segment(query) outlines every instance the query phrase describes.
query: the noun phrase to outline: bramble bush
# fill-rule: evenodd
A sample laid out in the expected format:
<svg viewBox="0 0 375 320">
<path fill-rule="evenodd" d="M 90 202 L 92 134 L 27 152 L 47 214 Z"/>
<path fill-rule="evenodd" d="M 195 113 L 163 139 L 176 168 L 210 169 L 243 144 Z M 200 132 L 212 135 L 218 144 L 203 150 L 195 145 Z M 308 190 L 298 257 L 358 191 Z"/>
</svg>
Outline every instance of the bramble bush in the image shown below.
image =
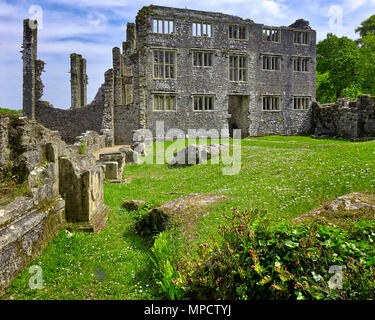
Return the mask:
<svg viewBox="0 0 375 320">
<path fill-rule="evenodd" d="M 196 259 L 183 261 L 178 270 L 181 281 L 181 287 L 190 288 L 185 293 L 185 298 L 214 299 L 375 299 L 375 221 L 370 219 L 349 223 L 344 227 L 339 227 L 325 220 L 300 223 L 285 222 L 275 225 L 270 222 L 267 216 L 256 211 L 252 213 L 234 211 L 230 217 L 226 217 L 229 223 L 218 228 L 223 240 L 201 245 Z M 342 267 L 342 288 L 332 287 L 332 281 L 338 274 L 332 273 L 332 266 Z"/>
</svg>

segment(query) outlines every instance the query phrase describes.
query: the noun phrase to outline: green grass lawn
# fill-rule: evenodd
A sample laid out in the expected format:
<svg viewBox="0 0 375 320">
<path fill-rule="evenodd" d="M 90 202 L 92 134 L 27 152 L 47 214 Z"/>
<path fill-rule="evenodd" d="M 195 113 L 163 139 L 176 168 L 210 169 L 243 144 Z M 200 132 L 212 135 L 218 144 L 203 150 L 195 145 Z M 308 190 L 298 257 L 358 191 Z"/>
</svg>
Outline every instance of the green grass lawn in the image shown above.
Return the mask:
<svg viewBox="0 0 375 320">
<path fill-rule="evenodd" d="M 112 210 L 108 222 L 107 228 L 98 234 L 74 233 L 70 238 L 63 230 L 48 247 L 42 256 L 32 263 L 41 265 L 45 283 L 44 290 L 29 290 L 28 285 L 29 277 L 28 268 L 17 277 L 5 298 L 12 299 L 156 299 L 161 298 L 153 278 L 153 267 L 149 258 L 151 243 L 135 234 L 133 227 L 134 213 L 130 213 L 120 207 L 124 199 L 137 199 L 162 203 L 189 193 L 215 193 L 228 196 L 229 200 L 208 210 L 197 226 L 196 237 L 189 241 L 187 248 L 192 252 L 191 247 L 201 242 L 208 241 L 210 235 L 216 236 L 217 225 L 224 221 L 223 214 L 229 214 L 234 207 L 243 210 L 258 208 L 268 213 L 277 222 L 297 216 L 341 195 L 356 191 L 370 193 L 375 193 L 375 142 L 352 143 L 348 141 L 323 139 L 315 140 L 308 137 L 285 137 L 273 136 L 267 137 L 246 139 L 242 141 L 242 165 L 239 175 L 227 176 L 222 174 L 223 164 L 193 166 L 181 168 L 172 168 L 168 165 L 155 165 L 147 164 L 126 166 L 124 174 L 128 184 L 105 184 L 105 202 Z M 177 191 L 178 194 L 165 194 Z"/>
</svg>

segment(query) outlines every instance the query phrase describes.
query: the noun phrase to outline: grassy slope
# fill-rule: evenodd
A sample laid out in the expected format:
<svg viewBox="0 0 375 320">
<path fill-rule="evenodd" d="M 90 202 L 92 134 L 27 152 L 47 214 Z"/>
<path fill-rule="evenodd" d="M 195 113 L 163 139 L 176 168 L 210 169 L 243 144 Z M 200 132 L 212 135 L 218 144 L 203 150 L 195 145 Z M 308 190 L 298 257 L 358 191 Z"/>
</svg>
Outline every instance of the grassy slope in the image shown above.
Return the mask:
<svg viewBox="0 0 375 320">
<path fill-rule="evenodd" d="M 234 207 L 244 210 L 257 207 L 270 213 L 276 221 L 294 217 L 340 195 L 355 191 L 375 193 L 375 142 L 355 143 L 333 140 L 316 140 L 306 137 L 263 137 L 243 140 L 241 174 L 233 176 L 223 176 L 221 170 L 223 165 L 202 165 L 176 169 L 171 168 L 167 165 L 154 165 L 126 166 L 125 177 L 132 180 L 129 185 L 110 184 L 105 186 L 105 203 L 111 207 L 112 211 L 107 228 L 99 234 L 91 235 L 76 232 L 72 238 L 67 237 L 65 231 L 61 232 L 45 252 L 35 263 L 40 263 L 43 269 L 46 286 L 44 290 L 37 291 L 28 290 L 28 280 L 30 276 L 26 270 L 17 277 L 6 298 L 25 299 L 138 299 L 158 298 L 158 292 L 152 280 L 152 266 L 148 256 L 150 252 L 148 243 L 133 233 L 131 222 L 133 215 L 120 207 L 123 199 L 137 199 L 152 200 L 162 203 L 182 195 L 166 195 L 160 193 L 177 192 L 187 194 L 195 192 L 213 192 L 231 196 L 229 201 L 214 208 L 202 219 L 198 227 L 196 242 L 207 241 L 210 234 L 216 235 L 217 224 L 223 221 L 222 214 L 230 212 Z M 101 281 L 102 269 L 107 276 L 105 280 Z"/>
</svg>

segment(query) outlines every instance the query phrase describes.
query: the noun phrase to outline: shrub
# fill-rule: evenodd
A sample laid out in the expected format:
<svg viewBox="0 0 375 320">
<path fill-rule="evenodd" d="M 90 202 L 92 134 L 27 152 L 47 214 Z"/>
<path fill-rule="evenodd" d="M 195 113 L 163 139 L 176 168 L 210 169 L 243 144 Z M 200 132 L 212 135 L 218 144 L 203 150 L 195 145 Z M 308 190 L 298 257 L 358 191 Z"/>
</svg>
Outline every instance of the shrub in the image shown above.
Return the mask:
<svg viewBox="0 0 375 320">
<path fill-rule="evenodd" d="M 229 223 L 218 228 L 223 240 L 200 246 L 198 255 L 195 259 L 184 261 L 179 271 L 183 276 L 182 285 L 190 288 L 186 295 L 192 298 L 209 299 L 375 299 L 375 222 L 371 220 L 364 220 L 350 224 L 346 228 L 338 227 L 326 221 L 315 221 L 311 223 L 295 224 L 287 221 L 273 226 L 265 215 L 255 212 L 251 213 L 234 211 L 231 217 L 226 217 Z M 338 275 L 332 272 L 332 266 L 342 267 L 342 289 L 332 287 L 332 280 Z"/>
</svg>

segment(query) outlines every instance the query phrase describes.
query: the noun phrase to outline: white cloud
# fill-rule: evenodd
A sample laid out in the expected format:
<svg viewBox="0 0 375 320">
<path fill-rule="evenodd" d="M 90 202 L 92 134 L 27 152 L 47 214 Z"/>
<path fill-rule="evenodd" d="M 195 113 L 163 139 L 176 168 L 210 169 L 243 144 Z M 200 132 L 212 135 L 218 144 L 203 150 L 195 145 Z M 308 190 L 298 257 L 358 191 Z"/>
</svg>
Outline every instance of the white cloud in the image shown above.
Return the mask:
<svg viewBox="0 0 375 320">
<path fill-rule="evenodd" d="M 125 40 L 125 28 L 126 22 L 134 22 L 137 12 L 142 6 L 150 4 L 154 1 L 134 0 L 49 0 L 40 3 L 43 9 L 44 28 L 38 33 L 38 56 L 47 63 L 43 79 L 45 86 L 45 99 L 59 107 L 68 107 L 70 103 L 69 62 L 69 54 L 75 52 L 83 55 L 87 60 L 87 70 L 89 78 L 88 92 L 89 100 L 93 98 L 98 88 L 103 81 L 103 74 L 112 64 L 112 46 L 121 46 L 121 42 Z M 330 4 L 338 4 L 343 6 L 344 11 L 343 28 L 340 35 L 346 35 L 353 38 L 357 37 L 354 30 L 360 23 L 371 15 L 375 10 L 375 0 L 287 0 L 173 0 L 157 0 L 158 5 L 209 11 L 221 12 L 251 19 L 258 23 L 263 23 L 267 25 L 289 25 L 299 18 L 307 19 L 318 33 L 318 40 L 323 39 L 329 30 L 327 13 Z M 28 11 L 30 6 L 36 4 L 33 0 L 16 0 L 11 3 L 0 0 L 0 75 L 0 92 L 7 92 L 0 96 L 0 106 L 20 106 L 21 102 L 22 74 L 22 62 L 20 53 L 22 41 L 22 20 L 30 16 Z M 59 9 L 53 9 L 57 3 Z"/>
<path fill-rule="evenodd" d="M 284 11 L 287 9 L 287 6 L 282 4 L 275 1 L 269 0 L 264 0 L 261 2 L 261 6 L 266 10 L 266 12 L 271 14 L 272 16 L 281 18 L 285 17 Z"/>
</svg>

